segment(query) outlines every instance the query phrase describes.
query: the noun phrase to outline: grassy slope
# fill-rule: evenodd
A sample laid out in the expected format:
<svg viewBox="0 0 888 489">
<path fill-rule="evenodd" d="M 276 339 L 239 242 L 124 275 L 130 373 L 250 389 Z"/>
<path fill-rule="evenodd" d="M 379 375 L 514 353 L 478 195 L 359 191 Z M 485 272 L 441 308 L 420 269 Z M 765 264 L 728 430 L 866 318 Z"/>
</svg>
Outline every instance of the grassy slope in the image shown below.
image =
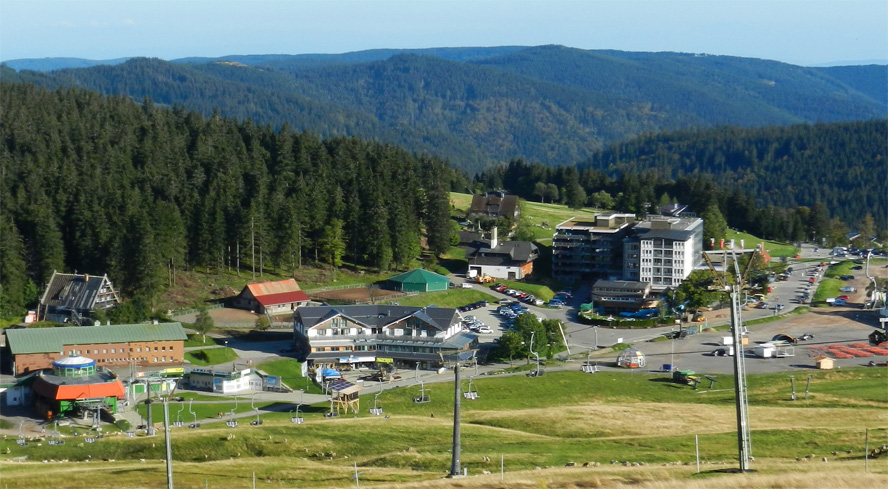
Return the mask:
<svg viewBox="0 0 888 489">
<path fill-rule="evenodd" d="M 627 482 L 677 479 L 676 485 L 649 487 L 686 487 L 679 483 L 703 483 L 692 471 L 661 467 L 665 462 L 694 460 L 694 434 L 699 436 L 703 460 L 723 465 L 702 467 L 718 480 L 695 487 L 744 487 L 735 476 L 716 473 L 714 469 L 736 466 L 735 429 L 731 379 L 721 375 L 713 391 L 670 383 L 662 374 L 604 372 L 593 375 L 571 372 L 551 372 L 538 380 L 520 376 L 475 379 L 480 399 L 463 402 L 463 464 L 471 474 L 499 469 L 499 455 L 504 457 L 508 477 L 537 480 L 536 466 L 560 467 L 569 462 L 599 461 L 602 466 L 593 470 L 576 468 L 542 485 L 490 485 L 493 480 L 472 478 L 461 481 L 460 487 L 602 487 L 577 482 L 590 475 Z M 399 482 L 413 482 L 402 487 L 457 487 L 453 485 L 435 485 L 449 465 L 453 385 L 431 385 L 431 403 L 418 405 L 410 401 L 416 388 L 387 389 L 378 399 L 389 420 L 366 414 L 373 394 L 364 395 L 361 415 L 327 419 L 322 417 L 323 405 L 307 409 L 305 425 L 290 424 L 288 411 L 262 414 L 263 428 L 250 427 L 245 418 L 238 428 L 206 424 L 200 430 L 174 429 L 173 448 L 177 487 L 226 487 L 248 487 L 252 471 L 260 481 L 268 479 L 278 487 L 344 487 L 355 462 L 364 474 L 361 480 L 367 486 L 392 487 Z M 790 402 L 790 387 L 785 374 L 751 376 L 749 380 L 752 432 L 758 477 L 792 477 L 795 483 L 778 487 L 825 487 L 820 477 L 796 479 L 814 469 L 814 464 L 793 464 L 792 459 L 810 454 L 829 457 L 831 471 L 844 459 L 862 471 L 863 428 L 869 428 L 871 440 L 886 438 L 884 411 L 888 404 L 884 391 L 888 369 L 860 369 L 813 373 L 810 399 Z M 18 447 L 11 438 L 0 440 L 0 458 L 28 455 L 32 459 L 117 459 L 115 463 L 67 464 L 2 463 L 5 483 L 12 487 L 165 487 L 162 439 L 110 437 L 80 448 L 73 440 L 61 447 Z M 838 487 L 877 487 L 888 481 L 888 458 L 869 461 L 870 478 L 847 485 L 829 484 Z M 202 405 L 199 418 L 232 409 L 234 404 Z M 609 459 L 645 462 L 643 470 L 609 466 Z M 249 412 L 249 402 L 241 400 L 237 412 Z M 139 478 L 119 477 L 137 471 Z"/>
<path fill-rule="evenodd" d="M 769 253 L 772 258 L 783 257 L 793 257 L 799 253 L 799 248 L 790 244 L 761 239 L 750 234 L 728 229 L 726 236 L 726 240 L 734 239 L 736 246 L 740 246 L 740 239 L 744 240 L 744 244 L 746 248 L 751 248 L 760 243 L 765 242 L 765 250 Z"/>
</svg>

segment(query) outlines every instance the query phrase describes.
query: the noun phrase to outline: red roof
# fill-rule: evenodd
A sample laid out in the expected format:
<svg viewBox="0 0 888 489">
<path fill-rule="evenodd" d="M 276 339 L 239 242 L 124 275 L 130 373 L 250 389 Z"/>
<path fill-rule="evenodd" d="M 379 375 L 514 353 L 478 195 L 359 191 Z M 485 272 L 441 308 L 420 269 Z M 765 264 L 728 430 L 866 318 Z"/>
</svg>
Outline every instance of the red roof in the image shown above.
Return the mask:
<svg viewBox="0 0 888 489">
<path fill-rule="evenodd" d="M 281 293 L 259 296 L 255 296 L 256 299 L 262 306 L 267 307 L 273 305 L 311 300 L 303 291 L 299 290 L 299 291 Z"/>
<path fill-rule="evenodd" d="M 66 400 L 87 399 L 109 397 L 114 397 L 121 398 L 125 396 L 124 388 L 120 380 L 118 379 L 111 382 L 102 382 L 91 384 L 58 385 L 48 382 L 39 382 L 34 384 L 34 390 L 41 395 L 52 398 L 56 400 Z M 37 380 L 44 380 L 41 377 Z"/>
<path fill-rule="evenodd" d="M 273 305 L 304 301 L 308 301 L 309 297 L 302 291 L 294 278 L 280 281 L 251 284 L 246 285 L 246 290 L 263 306 Z"/>
</svg>

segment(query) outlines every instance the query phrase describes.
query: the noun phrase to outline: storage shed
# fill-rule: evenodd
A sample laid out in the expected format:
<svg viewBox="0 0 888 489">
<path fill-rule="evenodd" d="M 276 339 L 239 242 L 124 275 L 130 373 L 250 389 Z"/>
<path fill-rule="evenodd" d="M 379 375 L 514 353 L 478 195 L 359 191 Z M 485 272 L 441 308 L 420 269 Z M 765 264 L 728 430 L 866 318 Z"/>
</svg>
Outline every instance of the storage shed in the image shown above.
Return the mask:
<svg viewBox="0 0 888 489">
<path fill-rule="evenodd" d="M 826 356 L 819 356 L 814 358 L 816 365 L 818 369 L 823 369 L 825 370 L 834 368 L 834 359 L 830 357 Z"/>
<path fill-rule="evenodd" d="M 389 287 L 395 290 L 406 292 L 420 292 L 443 291 L 448 290 L 450 282 L 447 277 L 421 269 L 416 269 L 392 277 L 388 279 Z"/>
</svg>

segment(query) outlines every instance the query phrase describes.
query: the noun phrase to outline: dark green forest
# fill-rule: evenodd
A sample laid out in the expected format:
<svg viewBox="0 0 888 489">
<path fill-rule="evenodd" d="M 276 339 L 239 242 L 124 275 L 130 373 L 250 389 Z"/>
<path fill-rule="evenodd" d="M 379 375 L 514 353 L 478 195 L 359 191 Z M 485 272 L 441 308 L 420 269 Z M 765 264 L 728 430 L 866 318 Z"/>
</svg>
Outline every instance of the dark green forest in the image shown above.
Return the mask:
<svg viewBox="0 0 888 489">
<path fill-rule="evenodd" d="M 655 213 L 657 206 L 678 202 L 689 206 L 689 211 L 699 215 L 717 209 L 730 226 L 767 239 L 790 241 L 812 240 L 818 237 L 838 240 L 846 231 L 855 230 L 871 237 L 888 228 L 888 193 L 886 185 L 888 170 L 886 132 L 888 121 L 878 121 L 799 125 L 753 129 L 730 127 L 647 135 L 608 147 L 580 165 L 555 167 L 518 160 L 486 170 L 476 177 L 473 188 L 505 188 L 528 200 L 560 202 L 576 208 L 584 206 L 635 212 L 639 214 Z"/>
<path fill-rule="evenodd" d="M 171 62 L 155 59 L 134 58 L 121 64 L 42 72 L 1 68 L 3 80 L 35 83 L 49 88 L 75 87 L 142 100 L 146 96 L 159 105 L 182 105 L 209 117 L 217 108 L 223 116 L 313 133 L 323 138 L 350 136 L 387 142 L 414 152 L 438 155 L 470 173 L 516 158 L 552 165 L 571 165 L 590 158 L 608 145 L 648 133 L 726 125 L 749 127 L 888 118 L 885 90 L 888 74 L 885 66 L 811 68 L 758 59 L 679 53 L 641 53 L 576 49 L 559 46 L 532 47 L 450 48 L 415 50 L 375 50 L 337 55 L 259 55 L 216 58 L 188 58 Z M 38 64 L 21 62 L 13 65 L 22 68 Z M 71 62 L 59 66 L 85 66 Z"/>
<path fill-rule="evenodd" d="M 403 266 L 418 257 L 423 236 L 433 253 L 441 253 L 450 247 L 449 185 L 454 171 L 443 160 L 411 154 L 394 146 L 344 137 L 324 139 L 308 134 L 225 118 L 217 114 L 206 117 L 178 106 L 169 109 L 78 89 L 45 90 L 30 84 L 0 83 L 1 139 L 0 150 L 0 306 L 4 313 L 17 313 L 25 303 L 31 303 L 54 270 L 109 273 L 127 296 L 150 305 L 178 269 L 220 269 L 249 261 L 255 248 L 256 265 L 286 273 L 307 263 L 338 266 L 345 260 L 383 270 Z"/>
</svg>

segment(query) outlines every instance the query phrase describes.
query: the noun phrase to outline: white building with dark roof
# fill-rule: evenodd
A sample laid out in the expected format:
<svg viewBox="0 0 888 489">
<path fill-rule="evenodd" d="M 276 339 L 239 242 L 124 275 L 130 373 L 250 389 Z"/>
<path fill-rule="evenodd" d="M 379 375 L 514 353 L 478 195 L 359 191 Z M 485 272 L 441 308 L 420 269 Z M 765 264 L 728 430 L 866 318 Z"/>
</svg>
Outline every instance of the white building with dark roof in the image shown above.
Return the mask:
<svg viewBox="0 0 888 489">
<path fill-rule="evenodd" d="M 520 280 L 533 273 L 533 262 L 540 256 L 537 246 L 531 242 L 525 241 L 498 241 L 498 229 L 494 227 L 490 241 L 482 240 L 473 242 L 465 253 L 469 264 L 469 271 L 476 271 L 478 275 L 485 275 L 499 279 Z"/>
<path fill-rule="evenodd" d="M 308 306 L 297 309 L 294 315 L 294 336 L 297 343 L 307 340 L 309 347 L 308 359 L 316 367 L 371 366 L 382 363 L 394 363 L 397 367 L 411 368 L 418 363 L 427 368 L 440 365 L 440 352 L 456 350 L 467 350 L 477 345 L 479 337 L 462 331 L 461 317 L 455 308 L 449 308 L 383 305 L 356 305 L 352 306 Z"/>
<path fill-rule="evenodd" d="M 624 242 L 624 279 L 650 283 L 655 291 L 661 291 L 667 288 L 678 286 L 696 268 L 702 264 L 703 238 L 703 220 L 699 218 L 680 218 L 655 216 L 638 223 L 632 230 L 631 234 Z"/>
</svg>

